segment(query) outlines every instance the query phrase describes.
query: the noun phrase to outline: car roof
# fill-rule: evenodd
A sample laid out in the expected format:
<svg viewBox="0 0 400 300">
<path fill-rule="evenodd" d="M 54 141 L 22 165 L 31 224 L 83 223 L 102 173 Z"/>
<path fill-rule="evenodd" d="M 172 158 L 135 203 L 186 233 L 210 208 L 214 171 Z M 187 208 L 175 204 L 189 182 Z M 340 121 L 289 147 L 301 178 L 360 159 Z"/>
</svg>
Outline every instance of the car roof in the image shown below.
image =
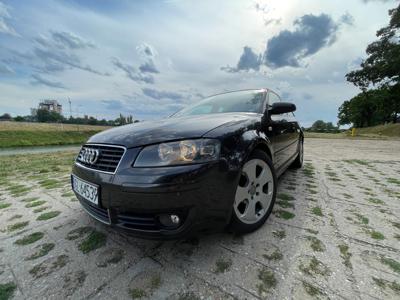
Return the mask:
<svg viewBox="0 0 400 300">
<path fill-rule="evenodd" d="M 276 92 L 268 88 L 256 88 L 258 89 L 252 88 L 254 89 L 242 89 L 238 90 L 228 91 L 223 92 L 210 95 L 206 96 L 205 98 L 211 97 L 215 96 L 220 95 L 231 93 L 246 91 L 254 91 L 267 92 L 269 91 L 274 93 L 277 94 Z"/>
</svg>

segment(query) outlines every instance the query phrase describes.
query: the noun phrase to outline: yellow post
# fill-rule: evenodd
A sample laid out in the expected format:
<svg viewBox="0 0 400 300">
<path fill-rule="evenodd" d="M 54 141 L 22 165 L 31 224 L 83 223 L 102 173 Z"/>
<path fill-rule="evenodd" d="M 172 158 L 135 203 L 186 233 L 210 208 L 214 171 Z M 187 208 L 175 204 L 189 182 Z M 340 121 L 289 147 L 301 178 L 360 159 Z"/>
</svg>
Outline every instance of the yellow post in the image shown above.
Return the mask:
<svg viewBox="0 0 400 300">
<path fill-rule="evenodd" d="M 353 127 L 352 129 L 351 136 L 353 136 L 353 138 L 356 134 L 356 128 Z"/>
</svg>

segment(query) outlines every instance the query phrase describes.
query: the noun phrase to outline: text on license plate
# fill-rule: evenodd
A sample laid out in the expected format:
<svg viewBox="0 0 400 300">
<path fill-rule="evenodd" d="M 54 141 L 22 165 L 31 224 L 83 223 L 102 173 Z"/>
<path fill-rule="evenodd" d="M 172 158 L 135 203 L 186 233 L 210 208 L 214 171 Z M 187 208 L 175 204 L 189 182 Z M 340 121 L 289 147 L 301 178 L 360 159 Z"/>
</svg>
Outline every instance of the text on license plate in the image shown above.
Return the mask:
<svg viewBox="0 0 400 300">
<path fill-rule="evenodd" d="M 75 176 L 72 176 L 72 187 L 75 192 L 87 200 L 97 205 L 98 205 L 98 186 L 94 185 L 82 180 Z"/>
</svg>

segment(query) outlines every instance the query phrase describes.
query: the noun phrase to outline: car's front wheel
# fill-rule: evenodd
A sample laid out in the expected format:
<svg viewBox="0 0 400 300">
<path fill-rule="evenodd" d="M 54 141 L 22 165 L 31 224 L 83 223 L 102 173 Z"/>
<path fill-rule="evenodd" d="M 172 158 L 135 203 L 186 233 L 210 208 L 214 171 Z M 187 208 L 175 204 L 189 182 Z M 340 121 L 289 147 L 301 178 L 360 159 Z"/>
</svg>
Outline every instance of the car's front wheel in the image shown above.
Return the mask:
<svg viewBox="0 0 400 300">
<path fill-rule="evenodd" d="M 262 150 L 255 150 L 244 165 L 236 191 L 233 207 L 232 219 L 231 224 L 231 228 L 234 232 L 241 233 L 246 233 L 254 231 L 264 224 L 272 211 L 276 195 L 276 188 L 277 182 L 274 168 L 271 159 Z"/>
</svg>

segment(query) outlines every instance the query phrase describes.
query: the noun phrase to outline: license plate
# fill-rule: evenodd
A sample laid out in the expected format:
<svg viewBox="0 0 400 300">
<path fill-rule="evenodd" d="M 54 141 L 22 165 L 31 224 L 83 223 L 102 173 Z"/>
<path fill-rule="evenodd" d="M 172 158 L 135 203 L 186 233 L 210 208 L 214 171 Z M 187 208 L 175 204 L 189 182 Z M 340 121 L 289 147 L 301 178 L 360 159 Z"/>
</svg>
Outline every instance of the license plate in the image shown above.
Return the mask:
<svg viewBox="0 0 400 300">
<path fill-rule="evenodd" d="M 85 199 L 94 204 L 98 205 L 98 190 L 99 190 L 98 186 L 87 182 L 75 176 L 72 176 L 72 187 L 74 191 Z"/>
</svg>

